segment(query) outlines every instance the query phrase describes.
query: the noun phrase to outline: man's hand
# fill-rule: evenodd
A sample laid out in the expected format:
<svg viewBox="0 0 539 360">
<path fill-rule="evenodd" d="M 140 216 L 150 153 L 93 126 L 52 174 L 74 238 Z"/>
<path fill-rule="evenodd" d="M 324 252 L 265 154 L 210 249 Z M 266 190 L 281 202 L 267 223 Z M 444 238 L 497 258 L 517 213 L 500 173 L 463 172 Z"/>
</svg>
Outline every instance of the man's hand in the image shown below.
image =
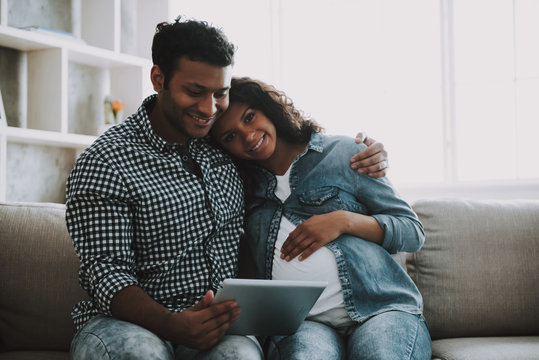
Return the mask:
<svg viewBox="0 0 539 360">
<path fill-rule="evenodd" d="M 358 174 L 368 173 L 368 176 L 377 178 L 385 176 L 388 165 L 388 155 L 382 143 L 378 142 L 374 139 L 368 137 L 365 133 L 361 132 L 356 135 L 356 143 L 364 143 L 368 146 L 365 150 L 351 157 L 350 161 L 352 169 L 357 170 Z"/>
<path fill-rule="evenodd" d="M 166 326 L 171 329 L 172 341 L 192 348 L 201 350 L 210 348 L 219 342 L 229 327 L 239 316 L 240 310 L 235 301 L 224 301 L 216 304 L 212 304 L 214 293 L 210 290 L 206 294 L 198 303 L 182 312 L 172 314 L 169 322 Z"/>
<path fill-rule="evenodd" d="M 212 304 L 214 296 L 213 291 L 208 291 L 202 299 L 195 305 L 181 312 L 172 312 L 168 309 L 154 300 L 137 285 L 131 285 L 117 292 L 112 298 L 110 307 L 113 317 L 139 325 L 149 330 L 161 338 L 196 349 L 207 349 L 219 342 L 229 327 L 239 316 L 240 310 L 236 302 L 232 300 Z"/>
<path fill-rule="evenodd" d="M 281 258 L 290 261 L 300 254 L 298 260 L 301 261 L 305 259 L 313 253 L 342 234 L 342 231 L 339 225 L 343 215 L 338 211 L 320 215 L 316 215 L 306 220 L 290 233 L 288 237 L 283 244 L 281 251 Z"/>
</svg>

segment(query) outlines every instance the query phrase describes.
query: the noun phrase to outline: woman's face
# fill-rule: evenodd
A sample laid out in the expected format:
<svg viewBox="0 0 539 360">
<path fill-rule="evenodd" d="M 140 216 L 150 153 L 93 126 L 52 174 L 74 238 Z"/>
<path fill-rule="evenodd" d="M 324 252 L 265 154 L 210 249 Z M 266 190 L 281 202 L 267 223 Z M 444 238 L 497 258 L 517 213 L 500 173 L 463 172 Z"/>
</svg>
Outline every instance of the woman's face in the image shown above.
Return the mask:
<svg viewBox="0 0 539 360">
<path fill-rule="evenodd" d="M 211 134 L 223 148 L 238 158 L 260 161 L 269 159 L 273 154 L 275 150 L 277 140 L 276 129 L 273 123 L 259 110 L 249 108 L 249 106 L 241 103 L 234 102 L 229 105 L 228 109 L 216 122 L 211 130 Z"/>
</svg>

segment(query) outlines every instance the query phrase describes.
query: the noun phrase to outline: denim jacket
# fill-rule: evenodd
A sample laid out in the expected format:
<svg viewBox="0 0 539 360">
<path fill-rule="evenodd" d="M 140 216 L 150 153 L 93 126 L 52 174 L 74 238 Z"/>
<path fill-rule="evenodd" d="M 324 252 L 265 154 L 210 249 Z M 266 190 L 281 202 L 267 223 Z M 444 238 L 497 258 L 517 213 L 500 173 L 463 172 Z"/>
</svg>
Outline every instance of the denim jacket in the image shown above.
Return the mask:
<svg viewBox="0 0 539 360">
<path fill-rule="evenodd" d="M 271 279 L 275 243 L 282 215 L 297 226 L 311 216 L 339 210 L 345 210 L 373 216 L 386 233 L 382 246 L 353 236 L 344 234 L 326 245 L 335 255 L 346 309 L 352 320 L 362 322 L 372 316 L 386 311 L 397 310 L 418 314 L 422 313 L 422 297 L 412 280 L 391 255 L 398 252 L 414 252 L 420 249 L 424 241 L 424 233 L 422 225 L 409 205 L 398 196 L 387 178 L 372 178 L 366 175 L 359 175 L 350 168 L 349 158 L 366 147 L 362 144 L 356 144 L 354 139 L 340 136 L 327 136 L 315 133 L 304 151 L 294 161 L 290 170 L 290 182 L 291 194 L 283 204 L 275 195 L 276 177 L 265 169 L 258 167 L 247 186 L 247 200 L 246 234 L 260 277 Z"/>
</svg>

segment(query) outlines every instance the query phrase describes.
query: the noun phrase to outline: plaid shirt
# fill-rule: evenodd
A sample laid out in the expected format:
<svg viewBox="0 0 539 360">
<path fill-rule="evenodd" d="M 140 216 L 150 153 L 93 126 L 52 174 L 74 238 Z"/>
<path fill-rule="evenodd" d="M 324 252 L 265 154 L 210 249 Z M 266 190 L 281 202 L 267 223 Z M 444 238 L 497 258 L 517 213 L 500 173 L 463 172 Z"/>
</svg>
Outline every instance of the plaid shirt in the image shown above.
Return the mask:
<svg viewBox="0 0 539 360">
<path fill-rule="evenodd" d="M 188 148 L 179 144 L 167 143 L 156 134 L 151 126 L 148 115 L 156 100 L 156 94 L 147 98 L 136 113 L 98 138 L 78 159 L 67 181 L 67 226 L 80 260 L 79 279 L 82 286 L 89 294 L 91 300 L 78 302 L 72 313 L 76 328 L 80 328 L 92 317 L 98 314 L 110 315 L 110 303 L 114 294 L 125 287 L 136 284 L 146 291 L 151 297 L 172 311 L 181 311 L 193 305 L 210 289 L 216 289 L 222 279 L 236 276 L 239 239 L 243 231 L 243 188 L 235 167 L 228 156 L 208 144 L 206 139 L 192 139 Z M 203 175 L 202 179 L 188 171 L 189 156 L 199 165 Z"/>
</svg>

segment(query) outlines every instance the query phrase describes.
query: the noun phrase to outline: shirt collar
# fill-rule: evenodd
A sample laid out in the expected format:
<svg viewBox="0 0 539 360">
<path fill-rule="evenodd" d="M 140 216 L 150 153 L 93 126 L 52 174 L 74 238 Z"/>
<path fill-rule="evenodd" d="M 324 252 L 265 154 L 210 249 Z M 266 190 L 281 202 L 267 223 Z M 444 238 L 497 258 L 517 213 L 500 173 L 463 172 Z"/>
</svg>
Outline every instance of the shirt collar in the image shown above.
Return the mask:
<svg viewBox="0 0 539 360">
<path fill-rule="evenodd" d="M 311 150 L 322 153 L 324 150 L 324 137 L 321 133 L 315 132 L 313 132 L 310 140 L 304 151 L 301 153 L 299 157 L 301 157 L 305 155 L 309 150 Z"/>
<path fill-rule="evenodd" d="M 324 136 L 320 133 L 314 131 L 311 135 L 311 139 L 303 151 L 293 162 L 290 167 L 291 169 L 299 159 L 306 155 L 309 150 L 312 150 L 321 153 L 324 151 Z M 270 180 L 276 178 L 271 172 L 260 165 L 256 164 L 255 166 L 261 171 L 266 174 Z"/>
</svg>

